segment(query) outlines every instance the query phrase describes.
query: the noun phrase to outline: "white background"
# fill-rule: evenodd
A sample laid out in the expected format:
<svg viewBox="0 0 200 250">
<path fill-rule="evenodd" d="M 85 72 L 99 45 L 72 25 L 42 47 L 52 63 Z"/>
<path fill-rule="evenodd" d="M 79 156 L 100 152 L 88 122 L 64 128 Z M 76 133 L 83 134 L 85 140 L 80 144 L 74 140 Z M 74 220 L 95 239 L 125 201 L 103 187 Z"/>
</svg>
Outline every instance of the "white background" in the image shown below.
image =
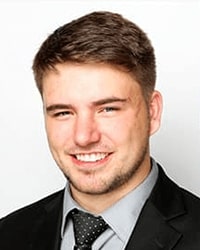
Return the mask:
<svg viewBox="0 0 200 250">
<path fill-rule="evenodd" d="M 28 1 L 6 0 L 0 2 L 0 163 L 0 217 L 14 210 L 32 202 L 63 187 L 65 183 L 64 178 L 51 157 L 48 147 L 44 129 L 41 100 L 33 79 L 31 67 L 33 58 L 42 41 L 59 26 L 79 16 L 95 10 L 109 10 L 118 12 L 135 22 L 148 34 L 155 48 L 158 68 L 157 88 L 162 92 L 164 99 L 164 110 L 161 130 L 151 139 L 152 149 L 152 154 L 163 166 L 168 174 L 178 183 L 200 196 L 200 66 L 200 1 L 164 1 L 160 0 L 148 1 L 121 0 L 91 1 Z"/>
</svg>

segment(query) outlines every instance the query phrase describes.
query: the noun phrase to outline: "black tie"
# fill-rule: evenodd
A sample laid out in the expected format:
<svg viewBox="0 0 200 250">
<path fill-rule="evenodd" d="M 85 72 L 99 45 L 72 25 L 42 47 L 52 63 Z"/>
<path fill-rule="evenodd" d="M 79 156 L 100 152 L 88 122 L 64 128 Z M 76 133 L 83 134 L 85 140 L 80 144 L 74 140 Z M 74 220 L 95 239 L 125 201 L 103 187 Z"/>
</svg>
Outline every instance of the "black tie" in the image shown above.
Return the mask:
<svg viewBox="0 0 200 250">
<path fill-rule="evenodd" d="M 77 209 L 75 209 L 71 211 L 73 222 L 75 238 L 75 243 L 74 250 L 89 250 L 93 249 L 91 247 L 93 243 L 98 237 L 102 233 L 106 230 L 108 226 L 101 216 L 96 217 L 91 214 L 87 213 L 84 212 Z"/>
</svg>

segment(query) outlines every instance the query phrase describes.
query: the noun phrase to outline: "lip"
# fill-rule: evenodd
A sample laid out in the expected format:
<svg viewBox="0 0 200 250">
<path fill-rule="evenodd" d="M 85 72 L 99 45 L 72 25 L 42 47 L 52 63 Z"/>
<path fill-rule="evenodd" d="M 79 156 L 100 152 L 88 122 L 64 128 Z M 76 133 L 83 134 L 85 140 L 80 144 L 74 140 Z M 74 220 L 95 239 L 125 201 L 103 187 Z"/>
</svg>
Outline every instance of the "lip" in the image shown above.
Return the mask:
<svg viewBox="0 0 200 250">
<path fill-rule="evenodd" d="M 105 158 L 95 161 L 83 161 L 79 160 L 73 155 L 71 155 L 72 160 L 74 164 L 81 168 L 88 169 L 100 167 L 109 161 L 111 157 L 112 153 L 108 153 Z"/>
</svg>

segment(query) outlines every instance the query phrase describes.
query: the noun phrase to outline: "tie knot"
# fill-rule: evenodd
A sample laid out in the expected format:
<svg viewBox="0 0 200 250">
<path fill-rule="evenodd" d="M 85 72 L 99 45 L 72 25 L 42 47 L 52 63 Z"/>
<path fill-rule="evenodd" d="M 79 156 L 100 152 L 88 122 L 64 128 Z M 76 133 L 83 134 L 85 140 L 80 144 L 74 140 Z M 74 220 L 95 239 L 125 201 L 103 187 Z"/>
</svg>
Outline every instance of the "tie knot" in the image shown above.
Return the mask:
<svg viewBox="0 0 200 250">
<path fill-rule="evenodd" d="M 74 249 L 91 249 L 91 246 L 93 243 L 100 235 L 102 233 L 106 230 L 108 226 L 101 216 L 95 216 L 89 213 L 84 212 L 77 209 L 71 210 L 71 214 L 73 222 L 75 238 L 76 246 Z"/>
</svg>

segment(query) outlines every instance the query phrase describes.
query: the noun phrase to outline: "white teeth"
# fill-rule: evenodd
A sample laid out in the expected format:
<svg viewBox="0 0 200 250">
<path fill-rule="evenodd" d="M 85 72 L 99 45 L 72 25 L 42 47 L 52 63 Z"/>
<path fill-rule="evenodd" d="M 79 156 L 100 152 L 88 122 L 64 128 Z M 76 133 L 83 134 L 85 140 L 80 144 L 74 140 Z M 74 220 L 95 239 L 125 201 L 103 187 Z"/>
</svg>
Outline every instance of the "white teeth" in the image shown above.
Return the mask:
<svg viewBox="0 0 200 250">
<path fill-rule="evenodd" d="M 90 154 L 77 154 L 76 157 L 79 161 L 90 162 L 95 162 L 103 159 L 109 154 L 107 153 L 92 153 Z"/>
</svg>

